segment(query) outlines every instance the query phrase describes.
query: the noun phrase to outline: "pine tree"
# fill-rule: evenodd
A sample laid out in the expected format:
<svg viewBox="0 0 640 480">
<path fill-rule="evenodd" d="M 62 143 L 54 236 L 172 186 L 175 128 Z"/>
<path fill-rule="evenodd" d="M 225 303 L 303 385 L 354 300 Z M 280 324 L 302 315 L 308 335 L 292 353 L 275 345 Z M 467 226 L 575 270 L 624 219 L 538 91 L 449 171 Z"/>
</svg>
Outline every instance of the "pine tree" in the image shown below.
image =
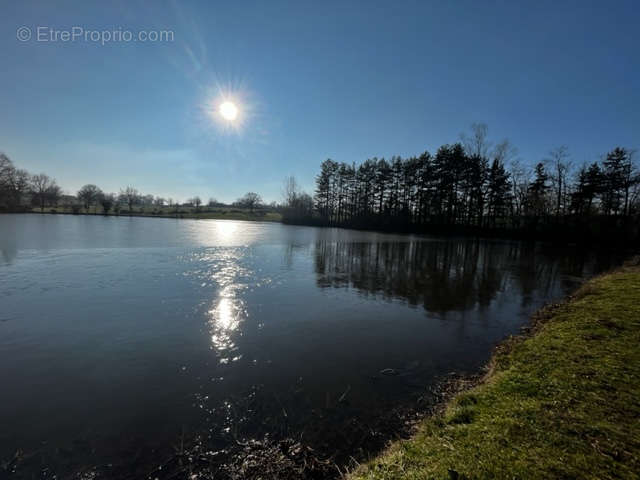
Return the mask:
<svg viewBox="0 0 640 480">
<path fill-rule="evenodd" d="M 544 168 L 544 164 L 541 162 L 535 166 L 535 180 L 530 184 L 528 192 L 527 207 L 529 213 L 536 216 L 540 216 L 546 213 L 547 199 L 547 194 L 550 187 L 547 182 L 549 177 Z"/>
<path fill-rule="evenodd" d="M 496 225 L 496 218 L 501 217 L 506 217 L 511 198 L 510 191 L 511 186 L 510 181 L 510 175 L 506 170 L 504 164 L 497 158 L 493 160 L 490 168 L 488 178 L 488 213 L 492 223 L 492 227 Z"/>
</svg>

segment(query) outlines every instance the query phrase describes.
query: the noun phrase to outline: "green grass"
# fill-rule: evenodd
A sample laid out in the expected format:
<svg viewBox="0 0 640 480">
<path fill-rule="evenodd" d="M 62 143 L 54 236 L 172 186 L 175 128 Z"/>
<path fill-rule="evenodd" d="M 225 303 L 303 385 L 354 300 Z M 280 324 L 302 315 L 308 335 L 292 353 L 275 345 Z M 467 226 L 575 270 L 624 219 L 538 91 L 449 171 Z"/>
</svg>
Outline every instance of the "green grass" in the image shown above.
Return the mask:
<svg viewBox="0 0 640 480">
<path fill-rule="evenodd" d="M 507 341 L 496 353 L 486 378 L 479 386 L 454 398 L 442 413 L 424 420 L 413 438 L 395 443 L 385 452 L 353 472 L 349 479 L 550 479 L 589 479 L 640 478 L 640 267 L 629 267 L 592 280 L 583 286 L 569 302 L 552 311 L 551 318 L 537 324 L 531 338 Z"/>
<path fill-rule="evenodd" d="M 130 215 L 137 216 L 182 218 L 201 219 L 216 219 L 260 221 L 280 222 L 282 218 L 279 212 L 267 210 L 256 210 L 252 212 L 247 209 L 231 207 L 201 207 L 198 211 L 193 207 L 179 207 L 177 214 L 174 208 L 166 207 L 141 207 L 135 206 Z M 43 213 L 54 213 L 71 214 L 73 212 L 71 207 L 65 207 L 59 206 L 54 208 L 49 207 L 45 208 Z M 80 210 L 79 214 L 102 215 L 104 211 L 99 207 L 96 209 L 92 207 L 87 213 L 84 209 Z M 120 212 L 120 216 L 129 216 L 127 209 Z M 40 208 L 32 208 L 33 212 L 40 213 Z M 115 216 L 113 210 L 108 215 Z"/>
</svg>

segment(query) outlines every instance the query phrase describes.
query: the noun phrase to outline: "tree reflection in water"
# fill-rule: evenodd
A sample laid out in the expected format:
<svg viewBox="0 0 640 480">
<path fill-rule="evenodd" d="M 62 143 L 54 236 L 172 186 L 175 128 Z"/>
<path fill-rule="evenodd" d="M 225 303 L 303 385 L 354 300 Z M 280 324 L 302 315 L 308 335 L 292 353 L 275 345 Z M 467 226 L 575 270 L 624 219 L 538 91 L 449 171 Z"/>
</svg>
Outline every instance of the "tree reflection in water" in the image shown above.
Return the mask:
<svg viewBox="0 0 640 480">
<path fill-rule="evenodd" d="M 355 288 L 361 295 L 392 299 L 401 299 L 413 306 L 422 306 L 429 313 L 442 315 L 454 311 L 462 312 L 476 308 L 486 309 L 505 292 L 519 292 L 523 307 L 530 304 L 534 295 L 547 297 L 558 279 L 565 293 L 583 277 L 604 268 L 599 262 L 607 262 L 602 256 L 572 251 L 570 255 L 562 255 L 560 249 L 527 243 L 478 241 L 462 239 L 450 239 L 445 241 L 392 242 L 374 243 L 320 242 L 315 243 L 315 268 L 318 286 L 322 288 Z"/>
</svg>

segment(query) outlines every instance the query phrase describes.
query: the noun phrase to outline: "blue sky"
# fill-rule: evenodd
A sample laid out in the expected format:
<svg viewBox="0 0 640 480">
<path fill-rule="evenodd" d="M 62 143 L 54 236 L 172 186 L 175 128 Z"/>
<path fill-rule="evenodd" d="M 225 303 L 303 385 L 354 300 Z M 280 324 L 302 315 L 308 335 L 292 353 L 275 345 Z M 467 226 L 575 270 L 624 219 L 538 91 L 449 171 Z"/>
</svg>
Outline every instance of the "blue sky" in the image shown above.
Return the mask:
<svg viewBox="0 0 640 480">
<path fill-rule="evenodd" d="M 591 2 L 375 1 L 254 2 L 4 1 L 0 18 L 0 147 L 20 168 L 51 174 L 68 193 L 87 183 L 95 183 L 108 192 L 131 184 L 142 191 L 182 200 L 194 195 L 230 201 L 250 190 L 260 192 L 266 200 L 279 200 L 282 177 L 292 174 L 310 191 L 320 163 L 327 158 L 357 163 L 369 157 L 410 156 L 456 140 L 474 122 L 486 122 L 493 141 L 508 138 L 518 149 L 523 163 L 537 163 L 552 147 L 567 145 L 575 163 L 594 160 L 616 145 L 640 148 L 640 3 L 636 1 Z M 144 42 L 36 41 L 37 27 L 61 31 L 79 27 L 84 30 L 173 31 L 173 41 Z M 222 128 L 208 112 L 222 91 L 233 96 L 245 119 L 238 129 Z M 18 41 L 15 31 L 25 25 L 34 33 L 30 41 Z"/>
</svg>

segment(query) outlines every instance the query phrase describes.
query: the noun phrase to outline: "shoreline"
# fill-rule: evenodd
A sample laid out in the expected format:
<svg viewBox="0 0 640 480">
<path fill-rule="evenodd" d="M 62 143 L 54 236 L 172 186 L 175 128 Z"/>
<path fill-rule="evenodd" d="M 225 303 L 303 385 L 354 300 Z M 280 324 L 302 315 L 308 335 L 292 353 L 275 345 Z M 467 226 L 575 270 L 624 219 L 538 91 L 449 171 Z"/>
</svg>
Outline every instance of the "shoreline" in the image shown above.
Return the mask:
<svg viewBox="0 0 640 480">
<path fill-rule="evenodd" d="M 36 210 L 16 211 L 5 211 L 0 214 L 26 214 L 87 216 L 124 218 L 128 217 L 203 220 L 223 220 L 277 223 L 289 226 L 340 229 L 394 235 L 402 235 L 422 237 L 429 236 L 452 238 L 470 238 L 487 240 L 533 242 L 563 246 L 575 246 L 597 250 L 603 246 L 622 248 L 626 250 L 634 248 L 638 232 L 633 233 L 620 231 L 613 235 L 609 233 L 617 229 L 617 219 L 604 219 L 612 225 L 598 229 L 598 233 L 583 231 L 573 231 L 557 235 L 555 230 L 537 232 L 529 230 L 474 227 L 467 227 L 459 225 L 428 225 L 421 228 L 387 227 L 377 224 L 366 225 L 360 224 L 335 224 L 313 221 L 292 221 L 279 211 L 261 211 L 251 212 L 231 207 L 214 210 L 206 210 L 207 206 L 201 211 L 182 211 L 171 213 L 136 212 L 130 213 L 109 213 L 61 211 L 54 209 L 41 212 Z M 636 225 L 632 221 L 630 225 Z"/>
<path fill-rule="evenodd" d="M 241 221 L 261 223 L 277 223 L 288 226 L 336 229 L 390 235 L 398 235 L 421 238 L 425 237 L 460 238 L 504 242 L 518 242 L 537 243 L 547 245 L 566 246 L 597 251 L 604 247 L 608 248 L 615 245 L 629 253 L 633 251 L 634 243 L 625 238 L 615 237 L 606 242 L 595 241 L 587 238 L 579 242 L 575 239 L 538 237 L 526 238 L 521 235 L 503 234 L 499 231 L 484 230 L 480 231 L 472 231 L 461 229 L 422 231 L 410 231 L 387 229 L 381 229 L 373 227 L 317 224 L 313 222 L 290 222 L 283 218 L 279 212 L 268 212 L 264 215 L 255 215 L 249 216 L 244 212 L 234 212 L 228 213 L 210 212 L 171 214 L 134 213 L 130 214 L 100 213 L 80 212 L 76 213 L 68 211 L 54 212 L 29 210 L 22 212 L 0 212 L 0 215 L 17 215 L 21 214 L 56 215 L 125 218 L 156 218 L 182 220 L 218 220 Z"/>
<path fill-rule="evenodd" d="M 421 434 L 421 430 L 426 422 L 440 422 L 455 402 L 491 381 L 502 359 L 529 339 L 535 338 L 542 328 L 551 321 L 595 282 L 629 268 L 636 270 L 640 277 L 640 256 L 611 271 L 590 278 L 574 291 L 557 302 L 546 304 L 533 313 L 526 324 L 521 327 L 521 333 L 505 338 L 494 347 L 487 362 L 477 371 L 468 373 L 452 372 L 439 379 L 416 400 L 380 415 L 377 433 L 385 436 L 381 445 L 367 449 L 360 445 L 347 452 L 335 449 L 333 453 L 318 451 L 307 444 L 294 438 L 268 438 L 239 441 L 224 451 L 215 452 L 219 456 L 215 461 L 205 453 L 206 447 L 197 442 L 188 449 L 172 457 L 151 473 L 161 479 L 175 475 L 176 470 L 189 463 L 185 459 L 192 459 L 188 470 L 202 476 L 196 478 L 240 478 L 251 480 L 276 478 L 284 480 L 329 478 L 355 480 L 379 480 L 413 478 L 424 478 L 420 475 L 411 476 L 402 468 L 403 475 L 389 476 L 376 470 L 376 465 L 400 445 L 405 445 Z M 476 476 L 458 476 L 455 470 L 447 469 L 452 472 L 434 479 L 470 479 Z"/>
<path fill-rule="evenodd" d="M 546 305 L 534 313 L 520 335 L 507 337 L 495 347 L 489 360 L 481 372 L 454 381 L 447 389 L 449 394 L 415 425 L 414 430 L 409 437 L 392 442 L 385 450 L 351 469 L 346 477 L 350 480 L 365 480 L 413 478 L 454 479 L 490 478 L 631 478 L 639 465 L 640 434 L 621 436 L 628 443 L 617 444 L 624 454 L 603 452 L 606 448 L 601 439 L 591 440 L 578 438 L 574 446 L 577 450 L 581 443 L 592 441 L 588 448 L 593 449 L 593 458 L 604 459 L 601 463 L 591 464 L 585 459 L 583 464 L 571 457 L 571 453 L 555 444 L 550 448 L 525 434 L 527 426 L 517 425 L 522 416 L 493 418 L 494 422 L 512 422 L 523 430 L 516 433 L 513 443 L 501 438 L 493 438 L 490 433 L 492 422 L 485 422 L 477 431 L 473 427 L 475 423 L 481 423 L 492 409 L 492 404 L 484 404 L 486 391 L 497 388 L 520 365 L 519 360 L 528 342 L 547 336 L 549 330 L 571 319 L 570 315 L 580 314 L 579 308 L 606 294 L 602 291 L 618 280 L 629 278 L 637 285 L 640 280 L 640 257 L 633 257 L 620 267 L 587 280 L 582 286 L 559 302 Z M 640 299 L 640 289 L 636 289 L 632 295 L 616 294 L 617 301 L 635 302 Z M 630 313 L 630 330 L 639 338 L 640 326 L 634 313 Z M 605 319 L 605 328 L 615 331 L 626 328 L 621 322 Z M 568 426 L 560 423 L 552 424 L 547 434 L 557 436 Z M 640 391 L 640 375 L 631 375 L 629 388 Z M 640 417 L 640 405 L 636 403 L 637 412 L 630 411 L 627 419 L 628 424 Z M 546 399 L 551 405 L 566 393 L 560 390 Z M 577 423 L 568 425 L 570 430 L 578 430 L 584 426 Z M 584 427 L 591 428 L 590 421 L 600 424 L 595 418 L 586 420 Z M 613 389 L 613 396 L 626 390 L 626 385 L 621 389 Z M 601 332 L 590 334 L 596 342 Z M 550 352 L 543 350 L 538 355 L 548 357 Z M 555 362 L 562 363 L 563 351 Z M 516 385 L 516 393 L 526 386 Z M 507 396 L 501 400 L 508 403 L 511 399 Z M 542 385 L 547 378 L 537 378 Z M 514 448 L 514 441 L 524 444 Z M 601 386 L 606 390 L 612 387 L 607 384 Z M 496 394 L 488 397 L 496 402 Z M 487 446 L 488 442 L 496 441 L 495 445 Z M 580 459 L 581 451 L 573 456 Z M 548 420 L 534 419 L 534 423 Z M 613 351 L 614 357 L 622 352 Z M 581 402 L 580 397 L 571 400 Z M 529 437 L 537 441 L 528 442 Z M 616 303 L 614 307 L 624 308 Z"/>
<path fill-rule="evenodd" d="M 277 212 L 267 212 L 263 215 L 257 215 L 254 213 L 238 211 L 238 212 L 230 210 L 226 211 L 214 212 L 209 211 L 197 212 L 186 212 L 169 214 L 167 213 L 158 214 L 148 213 L 126 213 L 122 214 L 110 213 L 73 212 L 69 211 L 46 211 L 42 212 L 33 210 L 21 212 L 0 212 L 0 214 L 13 215 L 22 214 L 83 216 L 96 217 L 103 217 L 126 218 L 130 217 L 143 218 L 187 219 L 194 220 L 206 219 L 244 221 L 276 223 L 282 223 L 280 216 Z"/>
</svg>

